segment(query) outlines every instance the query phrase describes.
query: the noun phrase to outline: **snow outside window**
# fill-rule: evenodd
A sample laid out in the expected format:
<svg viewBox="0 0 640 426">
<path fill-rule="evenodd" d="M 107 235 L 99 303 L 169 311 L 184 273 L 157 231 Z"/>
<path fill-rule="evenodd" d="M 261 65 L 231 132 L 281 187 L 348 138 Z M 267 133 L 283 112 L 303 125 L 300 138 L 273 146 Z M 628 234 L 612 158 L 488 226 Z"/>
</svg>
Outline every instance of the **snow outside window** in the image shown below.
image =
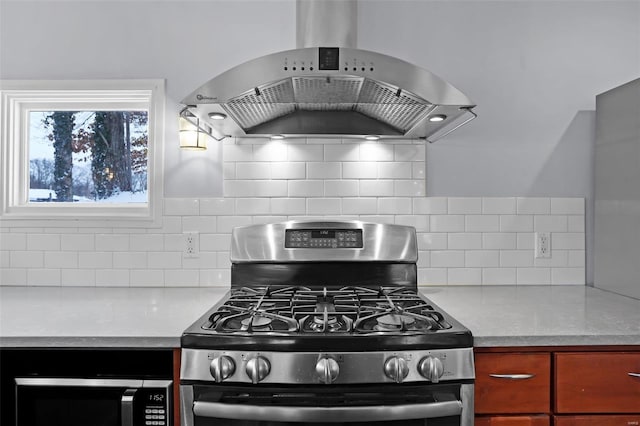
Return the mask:
<svg viewBox="0 0 640 426">
<path fill-rule="evenodd" d="M 160 212 L 162 146 L 164 98 L 164 80 L 102 80 L 96 81 L 0 81 L 2 132 L 2 182 L 1 213 L 3 219 L 60 219 L 61 223 L 72 221 L 74 226 L 79 226 L 78 220 L 83 220 L 90 226 L 96 225 L 91 220 L 154 222 Z"/>
</svg>

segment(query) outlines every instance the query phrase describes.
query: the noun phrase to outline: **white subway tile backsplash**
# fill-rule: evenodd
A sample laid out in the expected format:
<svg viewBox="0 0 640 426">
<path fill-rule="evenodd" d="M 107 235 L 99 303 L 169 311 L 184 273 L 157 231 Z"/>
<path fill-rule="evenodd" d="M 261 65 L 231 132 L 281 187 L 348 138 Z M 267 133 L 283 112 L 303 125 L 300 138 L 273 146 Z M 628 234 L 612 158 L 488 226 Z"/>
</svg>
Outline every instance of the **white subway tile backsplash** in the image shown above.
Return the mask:
<svg viewBox="0 0 640 426">
<path fill-rule="evenodd" d="M 218 252 L 216 255 L 216 267 L 220 269 L 230 269 L 231 265 L 230 255 L 228 251 L 223 251 L 225 252 Z"/>
<path fill-rule="evenodd" d="M 448 214 L 467 214 L 471 215 L 480 214 L 482 209 L 482 198 L 473 198 L 467 197 L 463 198 L 457 197 L 448 197 Z"/>
<path fill-rule="evenodd" d="M 566 266 L 573 267 L 585 267 L 586 261 L 586 254 L 585 250 L 568 250 L 568 265 Z"/>
<path fill-rule="evenodd" d="M 44 253 L 40 251 L 12 251 L 10 255 L 10 264 L 12 268 L 42 268 L 44 265 Z"/>
<path fill-rule="evenodd" d="M 550 268 L 517 268 L 517 284 L 522 285 L 543 285 L 551 283 L 551 272 Z"/>
<path fill-rule="evenodd" d="M 223 166 L 223 179 L 227 180 L 230 179 L 236 179 L 236 164 L 234 163 L 224 163 Z"/>
<path fill-rule="evenodd" d="M 424 162 L 426 158 L 425 153 L 425 144 L 398 144 L 394 146 L 394 161 L 420 161 Z"/>
<path fill-rule="evenodd" d="M 517 214 L 550 214 L 550 198 L 517 198 Z"/>
<path fill-rule="evenodd" d="M 465 267 L 476 267 L 480 268 L 491 267 L 496 267 L 500 266 L 500 252 L 497 250 L 467 250 L 465 253 Z"/>
<path fill-rule="evenodd" d="M 239 215 L 263 215 L 271 213 L 271 204 L 269 198 L 237 198 L 236 201 L 236 213 Z"/>
<path fill-rule="evenodd" d="M 457 249 L 470 250 L 476 250 L 482 248 L 482 235 L 479 233 L 448 233 L 448 249 L 457 250 Z"/>
<path fill-rule="evenodd" d="M 443 251 L 439 250 L 431 251 L 430 260 L 432 267 L 465 267 L 465 252 L 461 250 L 447 250 Z"/>
<path fill-rule="evenodd" d="M 516 214 L 516 198 L 512 197 L 482 197 L 482 214 Z"/>
<path fill-rule="evenodd" d="M 264 180 L 259 180 L 257 181 L 251 181 L 255 188 L 255 196 L 264 197 L 286 197 L 288 194 L 288 182 L 291 181 L 283 180 L 274 180 L 270 181 Z"/>
<path fill-rule="evenodd" d="M 418 285 L 429 286 L 427 285 L 438 286 L 447 285 L 447 268 L 419 268 L 418 271 Z"/>
<path fill-rule="evenodd" d="M 412 165 L 412 178 L 417 179 L 425 179 L 426 175 L 426 171 L 425 164 L 424 162 L 413 162 Z"/>
<path fill-rule="evenodd" d="M 363 197 L 359 198 L 342 198 L 342 214 L 353 214 L 357 215 L 364 214 L 374 214 L 378 213 L 377 200 L 376 198 L 370 198 Z"/>
<path fill-rule="evenodd" d="M 182 252 L 149 252 L 148 255 L 148 267 L 154 269 L 176 269 L 181 268 L 182 264 Z"/>
<path fill-rule="evenodd" d="M 558 249 L 581 250 L 585 249 L 585 237 L 584 233 L 552 233 L 551 240 L 552 250 Z"/>
<path fill-rule="evenodd" d="M 230 269 L 205 269 L 200 271 L 200 286 L 205 287 L 228 287 L 230 284 Z"/>
<path fill-rule="evenodd" d="M 551 271 L 551 284 L 564 285 L 585 285 L 585 272 L 584 268 L 552 268 Z"/>
<path fill-rule="evenodd" d="M 394 180 L 359 180 L 359 195 L 362 196 L 391 197 L 394 195 Z"/>
<path fill-rule="evenodd" d="M 61 269 L 61 285 L 66 286 L 89 287 L 95 286 L 96 282 L 96 271 L 91 269 Z"/>
<path fill-rule="evenodd" d="M 264 162 L 237 162 L 236 165 L 236 179 L 241 179 L 245 180 L 252 179 L 271 179 L 271 164 Z"/>
<path fill-rule="evenodd" d="M 534 232 L 567 232 L 567 217 L 563 215 L 534 215 Z"/>
<path fill-rule="evenodd" d="M 179 216 L 196 215 L 200 214 L 199 209 L 199 199 L 171 198 L 164 198 L 164 214 L 168 216 Z"/>
<path fill-rule="evenodd" d="M 342 176 L 342 162 L 307 162 L 306 165 L 307 179 L 340 179 Z"/>
<path fill-rule="evenodd" d="M 568 250 L 555 250 L 551 249 L 551 257 L 547 258 L 534 258 L 534 266 L 539 267 L 568 267 Z"/>
<path fill-rule="evenodd" d="M 471 214 L 465 216 L 465 230 L 468 232 L 496 232 L 500 231 L 500 224 L 498 215 L 475 215 Z"/>
<path fill-rule="evenodd" d="M 309 198 L 306 200 L 307 204 L 307 215 L 338 215 L 342 214 L 342 200 L 339 198 Z"/>
<path fill-rule="evenodd" d="M 143 269 L 147 268 L 147 252 L 117 252 L 113 254 L 113 268 L 120 269 Z"/>
<path fill-rule="evenodd" d="M 61 273 L 60 269 L 29 269 L 27 272 L 27 282 L 29 286 L 61 286 Z"/>
<path fill-rule="evenodd" d="M 287 216 L 266 215 L 264 216 L 252 216 L 252 224 L 266 224 L 270 223 L 283 222 L 288 220 Z"/>
<path fill-rule="evenodd" d="M 343 144 L 339 145 L 324 145 L 324 161 L 331 162 L 339 162 L 343 161 L 350 162 L 355 162 L 359 161 L 359 146 L 356 144 Z"/>
<path fill-rule="evenodd" d="M 94 269 L 113 268 L 113 252 L 79 252 L 78 255 L 79 268 L 84 269 Z"/>
<path fill-rule="evenodd" d="M 181 226 L 178 232 L 181 233 L 186 232 L 209 233 L 216 232 L 217 226 L 217 216 L 206 216 L 202 215 L 196 217 L 188 216 L 181 218 Z M 240 199 L 236 199 L 236 202 Z"/>
<path fill-rule="evenodd" d="M 230 250 L 231 244 L 231 234 L 227 233 L 223 233 L 219 234 L 204 234 L 200 235 L 200 251 L 221 251 Z"/>
<path fill-rule="evenodd" d="M 53 252 L 44 252 L 44 268 L 78 268 L 78 252 L 69 252 L 55 251 Z"/>
<path fill-rule="evenodd" d="M 395 216 L 391 215 L 361 215 L 353 220 L 361 220 L 365 222 L 377 223 L 390 224 L 395 224 L 396 222 Z"/>
<path fill-rule="evenodd" d="M 98 269 L 96 272 L 96 281 L 95 285 L 99 287 L 130 287 L 130 274 L 129 270 L 124 270 L 106 269 L 102 270 Z"/>
<path fill-rule="evenodd" d="M 273 162 L 270 164 L 271 170 L 271 175 L 273 179 L 303 179 L 307 177 L 306 170 L 306 162 Z"/>
<path fill-rule="evenodd" d="M 23 233 L 12 233 L 7 232 L 0 234 L 0 250 L 27 250 L 27 234 Z"/>
<path fill-rule="evenodd" d="M 131 235 L 129 245 L 131 251 L 164 251 L 164 234 L 147 234 L 141 235 L 135 234 L 137 235 Z"/>
<path fill-rule="evenodd" d="M 448 268 L 448 285 L 482 285 L 482 268 Z"/>
<path fill-rule="evenodd" d="M 324 180 L 324 195 L 328 197 L 357 197 L 359 194 L 359 180 Z"/>
<path fill-rule="evenodd" d="M 250 216 L 218 216 L 217 221 L 218 228 L 217 231 L 219 233 L 231 233 L 233 227 L 250 225 L 252 222 Z"/>
<path fill-rule="evenodd" d="M 60 250 L 61 246 L 61 236 L 57 234 L 27 234 L 27 250 L 47 250 L 51 251 L 56 250 Z"/>
<path fill-rule="evenodd" d="M 285 161 L 289 160 L 288 155 L 288 149 L 287 145 L 283 142 L 279 141 L 270 141 L 260 145 L 254 145 L 253 152 L 253 161 Z"/>
<path fill-rule="evenodd" d="M 419 251 L 418 254 L 417 267 L 420 268 L 426 268 L 430 267 L 430 251 Z"/>
<path fill-rule="evenodd" d="M 200 214 L 213 216 L 214 215 L 231 215 L 235 214 L 235 200 L 231 198 L 208 198 L 200 200 Z"/>
<path fill-rule="evenodd" d="M 272 214 L 283 215 L 301 215 L 305 214 L 306 210 L 306 198 L 271 198 L 271 210 Z"/>
<path fill-rule="evenodd" d="M 125 251 L 129 250 L 129 242 L 132 235 L 110 234 L 96 234 L 95 239 L 96 251 Z"/>
<path fill-rule="evenodd" d="M 199 272 L 198 270 L 167 270 L 164 274 L 165 286 L 170 287 L 197 287 L 200 281 Z"/>
<path fill-rule="evenodd" d="M 425 195 L 425 182 L 422 180 L 394 180 L 394 196 L 406 196 L 417 197 Z"/>
<path fill-rule="evenodd" d="M 161 269 L 141 269 L 137 270 L 130 270 L 130 287 L 164 287 L 165 285 L 164 274 L 165 276 L 165 271 Z"/>
<path fill-rule="evenodd" d="M 0 268 L 9 268 L 10 266 L 10 251 L 6 250 L 0 250 Z"/>
<path fill-rule="evenodd" d="M 560 214 L 583 215 L 584 213 L 584 198 L 551 198 L 551 214 Z"/>
<path fill-rule="evenodd" d="M 584 233 L 585 231 L 585 216 L 581 215 L 568 215 L 567 218 L 568 225 L 567 226 L 567 231 L 575 233 L 575 232 Z"/>
<path fill-rule="evenodd" d="M 482 273 L 482 283 L 485 285 L 514 285 L 517 281 L 516 272 L 516 268 L 483 268 Z"/>
<path fill-rule="evenodd" d="M 413 226 L 417 232 L 429 232 L 429 220 L 427 216 L 423 215 L 396 215 L 395 218 L 395 224 L 409 226 Z"/>
<path fill-rule="evenodd" d="M 418 248 L 424 250 L 446 250 L 448 247 L 448 237 L 446 233 L 418 233 L 417 236 L 418 244 Z"/>
<path fill-rule="evenodd" d="M 0 271 L 0 286 L 27 286 L 27 268 L 2 268 Z"/>
<path fill-rule="evenodd" d="M 304 161 L 313 162 L 318 162 L 324 160 L 324 148 L 322 145 L 310 144 L 289 144 L 288 147 L 288 160 L 293 161 L 306 162 Z"/>
<path fill-rule="evenodd" d="M 257 181 L 245 180 L 228 180 L 223 182 L 223 193 L 225 197 L 252 197 L 257 195 L 256 185 Z"/>
<path fill-rule="evenodd" d="M 482 233 L 482 248 L 487 249 L 517 249 L 517 239 L 515 233 Z"/>
<path fill-rule="evenodd" d="M 394 150 L 393 145 L 388 144 L 383 142 L 365 142 L 360 145 L 360 161 L 394 161 Z"/>
<path fill-rule="evenodd" d="M 412 213 L 412 202 L 411 198 L 386 197 L 384 198 L 377 198 L 377 205 L 378 213 L 383 214 L 403 214 L 407 215 Z"/>
<path fill-rule="evenodd" d="M 465 232 L 465 215 L 430 215 L 430 228 L 431 232 Z"/>
<path fill-rule="evenodd" d="M 346 162 L 342 164 L 342 175 L 343 179 L 378 179 L 378 167 L 376 162 Z"/>
<path fill-rule="evenodd" d="M 412 166 L 414 164 L 410 162 L 379 162 L 378 165 L 378 177 L 381 179 L 409 179 L 414 178 Z"/>
<path fill-rule="evenodd" d="M 532 251 L 528 250 L 500 250 L 500 267 L 526 267 L 533 266 L 534 255 Z"/>
<path fill-rule="evenodd" d="M 533 215 L 499 215 L 500 225 L 500 232 L 533 232 Z"/>
<path fill-rule="evenodd" d="M 288 197 L 320 197 L 324 196 L 324 192 L 325 180 L 292 180 L 288 182 Z"/>
<path fill-rule="evenodd" d="M 448 203 L 446 197 L 430 197 L 426 198 L 413 198 L 413 214 L 423 214 L 442 215 L 447 214 L 447 205 Z"/>
</svg>

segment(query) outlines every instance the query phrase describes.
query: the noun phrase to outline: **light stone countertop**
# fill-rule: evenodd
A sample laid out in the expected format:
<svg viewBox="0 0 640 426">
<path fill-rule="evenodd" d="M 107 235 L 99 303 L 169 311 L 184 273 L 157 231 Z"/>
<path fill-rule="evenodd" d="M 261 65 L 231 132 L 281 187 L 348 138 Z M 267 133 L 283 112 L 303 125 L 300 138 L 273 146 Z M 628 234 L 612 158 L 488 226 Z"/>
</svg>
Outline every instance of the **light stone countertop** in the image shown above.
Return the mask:
<svg viewBox="0 0 640 426">
<path fill-rule="evenodd" d="M 181 332 L 200 317 L 227 292 L 227 288 L 110 288 L 76 287 L 0 287 L 0 347 L 179 347 Z M 504 346 L 613 345 L 640 345 L 640 301 L 584 286 L 484 286 L 480 287 L 420 287 L 421 292 L 471 330 L 474 335 L 474 344 L 479 347 Z"/>
</svg>

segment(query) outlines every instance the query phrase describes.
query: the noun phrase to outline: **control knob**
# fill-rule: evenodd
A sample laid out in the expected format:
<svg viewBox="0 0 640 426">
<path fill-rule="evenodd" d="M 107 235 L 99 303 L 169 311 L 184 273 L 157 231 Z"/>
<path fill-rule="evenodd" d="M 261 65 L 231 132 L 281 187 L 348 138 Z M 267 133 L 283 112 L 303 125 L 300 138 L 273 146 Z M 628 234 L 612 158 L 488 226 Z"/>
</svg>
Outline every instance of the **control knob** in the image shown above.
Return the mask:
<svg viewBox="0 0 640 426">
<path fill-rule="evenodd" d="M 393 380 L 397 383 L 402 383 L 409 373 L 409 369 L 407 361 L 401 357 L 394 356 L 388 359 L 387 359 L 384 365 L 384 372 L 387 377 Z"/>
<path fill-rule="evenodd" d="M 246 367 L 246 371 L 247 375 L 251 378 L 253 384 L 256 384 L 264 379 L 270 372 L 270 365 L 269 361 L 265 357 L 258 356 L 247 361 Z"/>
<path fill-rule="evenodd" d="M 211 362 L 210 369 L 211 374 L 216 382 L 219 383 L 223 381 L 233 375 L 235 371 L 235 363 L 231 357 L 222 355 L 214 358 Z"/>
<path fill-rule="evenodd" d="M 339 366 L 336 360 L 328 357 L 324 357 L 319 359 L 316 365 L 316 372 L 321 382 L 326 384 L 330 384 L 336 380 L 339 374 Z"/>
<path fill-rule="evenodd" d="M 431 356 L 427 356 L 420 361 L 418 368 L 420 374 L 428 380 L 434 383 L 438 383 L 444 372 L 444 368 L 441 359 Z"/>
</svg>

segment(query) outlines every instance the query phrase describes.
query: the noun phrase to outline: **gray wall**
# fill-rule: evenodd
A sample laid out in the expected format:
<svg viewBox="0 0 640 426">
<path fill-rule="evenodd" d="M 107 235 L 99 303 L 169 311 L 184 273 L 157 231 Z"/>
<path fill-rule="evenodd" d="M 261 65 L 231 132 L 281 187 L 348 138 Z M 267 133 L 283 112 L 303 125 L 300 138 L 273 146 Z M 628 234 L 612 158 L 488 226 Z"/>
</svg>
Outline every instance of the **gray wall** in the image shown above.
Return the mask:
<svg viewBox="0 0 640 426">
<path fill-rule="evenodd" d="M 359 2 L 358 47 L 390 54 L 422 66 L 453 83 L 477 102 L 478 119 L 427 149 L 427 195 L 440 196 L 554 196 L 587 198 L 587 251 L 592 254 L 594 117 L 595 95 L 640 76 L 640 1 L 436 1 L 372 0 Z M 245 60 L 268 53 L 295 47 L 295 4 L 294 0 L 128 1 L 58 1 L 0 0 L 0 79 L 166 78 L 167 82 L 167 123 L 165 150 L 165 193 L 166 197 L 215 196 L 221 194 L 220 150 L 212 149 L 203 155 L 179 151 L 177 147 L 177 114 L 180 99 L 213 76 Z M 587 282 L 593 282 L 592 259 L 588 259 Z"/>
</svg>

